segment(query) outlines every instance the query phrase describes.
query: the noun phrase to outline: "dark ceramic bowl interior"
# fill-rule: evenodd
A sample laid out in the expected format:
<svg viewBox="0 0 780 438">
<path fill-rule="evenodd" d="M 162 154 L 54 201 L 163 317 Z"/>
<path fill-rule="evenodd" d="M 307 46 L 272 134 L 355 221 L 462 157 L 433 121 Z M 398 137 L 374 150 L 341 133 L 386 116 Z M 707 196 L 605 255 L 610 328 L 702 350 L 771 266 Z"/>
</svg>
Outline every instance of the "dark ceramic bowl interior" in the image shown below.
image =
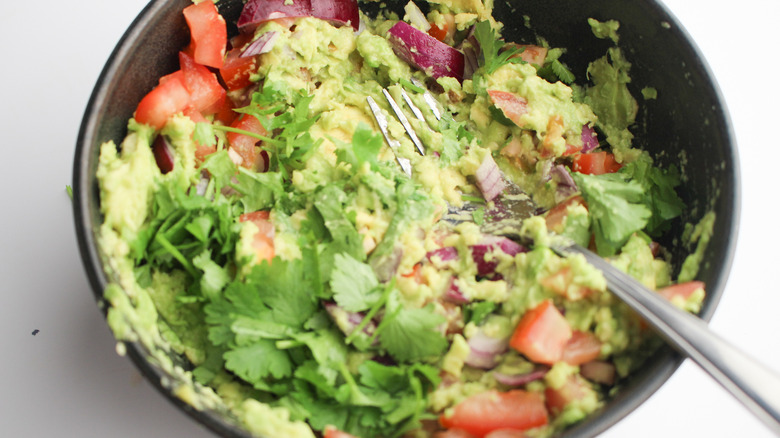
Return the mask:
<svg viewBox="0 0 780 438">
<path fill-rule="evenodd" d="M 631 89 L 634 96 L 641 96 L 640 90 L 648 86 L 658 89 L 657 100 L 640 100 L 639 123 L 632 130 L 635 135 L 635 145 L 649 151 L 664 165 L 677 161 L 681 151 L 685 151 L 684 172 L 687 177 L 681 189 L 681 196 L 689 207 L 686 216 L 676 222 L 665 243 L 671 246 L 676 261 L 682 260 L 684 250 L 673 244 L 681 234 L 685 223 L 697 221 L 711 207 L 717 216 L 712 240 L 705 255 L 698 278 L 707 284 L 708 295 L 699 316 L 709 321 L 723 292 L 735 249 L 739 214 L 739 183 L 737 151 L 726 109 L 713 78 L 700 54 L 682 27 L 659 2 L 651 0 L 518 0 L 511 3 L 497 0 L 495 17 L 506 25 L 504 34 L 508 41 L 535 42 L 536 32 L 553 46 L 569 48 L 564 59 L 579 79 L 584 80 L 587 63 L 604 55 L 609 43 L 594 39 L 586 20 L 589 16 L 600 20 L 615 19 L 620 22 L 620 45 L 633 67 Z M 108 60 L 87 106 L 77 143 L 74 166 L 74 209 L 76 229 L 82 258 L 99 307 L 106 312 L 103 291 L 109 281 L 103 269 L 103 260 L 96 243 L 97 231 L 102 220 L 99 208 L 99 193 L 95 176 L 100 144 L 111 139 L 119 143 L 126 133 L 126 124 L 138 102 L 156 83 L 158 78 L 178 68 L 177 52 L 188 43 L 188 29 L 180 12 L 191 0 L 152 0 L 129 28 Z M 680 365 L 683 358 L 666 346 L 656 354 L 637 372 L 622 383 L 622 388 L 599 413 L 562 434 L 567 437 L 597 435 L 627 415 L 655 392 Z M 127 343 L 127 352 L 142 373 L 172 402 L 196 420 L 220 435 L 228 437 L 248 436 L 225 413 L 195 410 L 174 396 L 163 382 L 173 377 L 146 360 L 147 354 L 141 344 Z M 222 12 L 229 19 L 236 16 L 237 10 L 224 8 Z M 531 28 L 526 27 L 524 15 L 530 19 Z"/>
</svg>

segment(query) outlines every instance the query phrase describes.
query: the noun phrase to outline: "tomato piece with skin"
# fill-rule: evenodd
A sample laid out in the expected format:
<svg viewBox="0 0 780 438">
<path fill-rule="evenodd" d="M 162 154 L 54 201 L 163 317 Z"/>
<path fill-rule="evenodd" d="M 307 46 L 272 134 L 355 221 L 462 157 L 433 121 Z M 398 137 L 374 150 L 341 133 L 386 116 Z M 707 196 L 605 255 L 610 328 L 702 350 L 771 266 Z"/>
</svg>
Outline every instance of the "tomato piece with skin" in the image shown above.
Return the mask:
<svg viewBox="0 0 780 438">
<path fill-rule="evenodd" d="M 552 231 L 558 232 L 562 231 L 563 222 L 567 215 L 569 207 L 579 205 L 585 206 L 587 209 L 587 205 L 582 196 L 577 195 L 566 200 L 558 204 L 549 210 L 548 211 L 545 216 L 545 221 L 548 229 Z"/>
<path fill-rule="evenodd" d="M 214 114 L 227 98 L 226 92 L 219 82 L 215 74 L 204 66 L 199 64 L 190 56 L 183 52 L 179 52 L 179 57 L 180 65 L 185 85 L 190 94 L 190 101 L 193 108 L 205 115 Z"/>
<path fill-rule="evenodd" d="M 528 112 L 526 99 L 513 93 L 499 90 L 486 90 L 492 103 L 510 120 L 518 126 L 522 127 L 523 124 L 520 118 Z"/>
<path fill-rule="evenodd" d="M 252 246 L 256 255 L 256 262 L 259 263 L 266 261 L 270 264 L 275 254 L 274 241 L 275 230 L 273 224 L 270 220 L 270 213 L 262 210 L 243 214 L 239 217 L 239 222 L 252 222 L 258 229 L 253 238 Z"/>
<path fill-rule="evenodd" d="M 672 301 L 675 297 L 679 297 L 684 300 L 688 299 L 693 293 L 700 289 L 704 290 L 705 284 L 700 281 L 688 281 L 690 282 L 681 283 L 665 287 L 658 290 L 657 292 L 668 300 Z"/>
<path fill-rule="evenodd" d="M 572 166 L 572 170 L 583 174 L 594 175 L 598 175 L 617 172 L 623 166 L 615 160 L 614 154 L 604 151 L 600 151 L 598 152 L 594 152 L 586 153 L 575 156 Z"/>
<path fill-rule="evenodd" d="M 323 438 L 357 438 L 355 436 L 340 430 L 335 427 L 329 425 L 324 428 L 323 434 Z"/>
<path fill-rule="evenodd" d="M 226 136 L 229 148 L 239 155 L 243 161 L 239 164 L 245 167 L 262 171 L 266 170 L 268 162 L 264 159 L 268 154 L 261 154 L 259 147 L 261 140 L 255 137 L 244 134 L 232 132 L 228 132 Z M 267 131 L 258 119 L 248 114 L 244 114 L 232 123 L 231 127 L 263 136 L 267 136 Z"/>
<path fill-rule="evenodd" d="M 590 392 L 594 391 L 582 377 L 578 375 L 570 375 L 560 388 L 553 388 L 548 386 L 545 390 L 545 404 L 550 413 L 554 415 L 560 414 L 564 410 L 566 406 L 575 401 L 580 400 L 588 396 Z"/>
<path fill-rule="evenodd" d="M 185 110 L 190 104 L 190 95 L 185 85 L 183 75 L 180 70 L 160 79 L 158 86 L 149 92 L 139 103 L 135 113 L 135 118 L 137 122 L 149 125 L 159 130 L 164 126 L 170 117 Z"/>
<path fill-rule="evenodd" d="M 594 334 L 577 330 L 574 330 L 570 339 L 566 344 L 562 353 L 561 360 L 572 365 L 580 365 L 598 359 L 601 353 L 602 343 Z"/>
<path fill-rule="evenodd" d="M 183 13 L 190 30 L 191 42 L 186 52 L 191 53 L 196 62 L 209 67 L 218 68 L 222 67 L 227 44 L 227 28 L 225 20 L 219 13 L 213 1 L 204 1 L 184 8 Z"/>
<path fill-rule="evenodd" d="M 551 365 L 560 360 L 565 347 L 572 335 L 572 330 L 564 317 L 553 304 L 552 300 L 546 300 L 524 314 L 510 339 L 510 346 L 534 362 Z"/>
<path fill-rule="evenodd" d="M 236 48 L 227 53 L 223 66 L 219 69 L 220 75 L 227 89 L 231 91 L 242 89 L 252 84 L 251 78 L 251 74 L 257 71 L 257 56 L 245 57 L 241 58 L 242 48 Z"/>
<path fill-rule="evenodd" d="M 483 438 L 495 431 L 511 429 L 521 431 L 546 425 L 548 421 L 548 415 L 542 398 L 539 394 L 522 390 L 512 390 L 505 392 L 500 392 L 496 390 L 491 390 L 470 396 L 452 408 L 451 415 L 442 414 L 439 419 L 441 426 L 450 429 L 460 429 L 478 438 Z"/>
<path fill-rule="evenodd" d="M 541 67 L 543 65 L 547 55 L 548 49 L 544 47 L 533 45 L 529 45 L 513 44 L 511 45 L 523 51 L 521 53 L 512 57 L 513 58 L 519 57 L 524 61 L 528 63 L 536 65 Z"/>
</svg>

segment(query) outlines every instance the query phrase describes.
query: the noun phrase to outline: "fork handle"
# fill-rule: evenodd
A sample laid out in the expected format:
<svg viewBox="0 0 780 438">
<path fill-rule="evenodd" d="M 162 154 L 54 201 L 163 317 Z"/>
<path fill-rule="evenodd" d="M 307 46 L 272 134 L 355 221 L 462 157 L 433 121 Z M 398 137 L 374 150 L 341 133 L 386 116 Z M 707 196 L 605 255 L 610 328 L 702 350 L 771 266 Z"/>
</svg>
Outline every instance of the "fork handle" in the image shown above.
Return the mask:
<svg viewBox="0 0 780 438">
<path fill-rule="evenodd" d="M 594 253 L 578 245 L 572 245 L 553 249 L 557 252 L 564 254 L 578 253 L 583 255 L 590 264 L 602 271 L 607 282 L 609 290 L 646 320 L 672 346 L 690 358 L 702 368 L 768 426 L 776 435 L 780 436 L 780 376 L 744 353 L 710 330 L 704 321 L 674 306 L 665 299 L 647 288 Z"/>
</svg>

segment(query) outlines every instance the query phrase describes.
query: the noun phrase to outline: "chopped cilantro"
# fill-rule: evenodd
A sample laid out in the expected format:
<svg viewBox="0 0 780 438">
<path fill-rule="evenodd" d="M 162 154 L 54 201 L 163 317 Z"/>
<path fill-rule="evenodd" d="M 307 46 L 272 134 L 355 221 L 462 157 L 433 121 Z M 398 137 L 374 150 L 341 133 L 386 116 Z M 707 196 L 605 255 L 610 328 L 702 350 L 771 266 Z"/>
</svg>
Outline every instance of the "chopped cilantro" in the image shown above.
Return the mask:
<svg viewBox="0 0 780 438">
<path fill-rule="evenodd" d="M 505 47 L 505 43 L 499 37 L 489 21 L 481 21 L 474 26 L 474 35 L 479 43 L 481 54 L 479 61 L 480 68 L 484 69 L 483 73 L 488 75 L 494 72 L 503 65 L 510 63 L 518 63 L 523 62 L 520 58 L 515 56 L 521 53 L 523 49 L 513 46 Z"/>
<path fill-rule="evenodd" d="M 440 354 L 447 348 L 448 342 L 437 328 L 445 321 L 443 317 L 434 313 L 431 307 L 406 309 L 399 304 L 397 294 L 391 294 L 386 307 L 386 313 L 381 323 L 377 329 L 381 346 L 393 357 L 402 362 L 425 359 Z"/>
<path fill-rule="evenodd" d="M 330 284 L 334 292 L 334 297 L 339 306 L 350 312 L 359 312 L 369 309 L 381 296 L 381 292 L 378 288 L 379 284 L 376 275 L 370 266 L 357 260 L 348 254 L 336 254 L 334 258 L 334 268 L 331 274 Z"/>
</svg>

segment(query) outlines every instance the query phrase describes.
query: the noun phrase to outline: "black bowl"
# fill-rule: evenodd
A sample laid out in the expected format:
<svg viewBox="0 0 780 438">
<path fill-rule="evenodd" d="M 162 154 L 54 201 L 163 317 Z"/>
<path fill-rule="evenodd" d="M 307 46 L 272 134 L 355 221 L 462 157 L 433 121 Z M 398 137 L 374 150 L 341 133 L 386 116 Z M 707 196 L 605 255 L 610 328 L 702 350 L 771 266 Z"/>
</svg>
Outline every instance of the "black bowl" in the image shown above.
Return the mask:
<svg viewBox="0 0 780 438">
<path fill-rule="evenodd" d="M 564 60 L 582 80 L 587 63 L 603 55 L 607 46 L 593 38 L 586 20 L 590 17 L 601 20 L 614 19 L 620 21 L 620 45 L 633 67 L 630 89 L 636 97 L 645 86 L 658 89 L 657 99 L 642 101 L 637 126 L 632 128 L 637 146 L 649 151 L 664 165 L 673 161 L 680 165 L 686 177 L 680 193 L 688 208 L 686 215 L 675 223 L 666 242 L 672 249 L 675 260 L 682 260 L 685 250 L 677 244 L 685 223 L 694 223 L 710 208 L 717 214 L 713 235 L 697 278 L 707 284 L 708 294 L 699 316 L 709 321 L 723 292 L 736 246 L 740 201 L 740 189 L 737 150 L 725 105 L 706 63 L 682 27 L 660 2 L 652 0 L 522 0 L 512 4 L 505 0 L 499 0 L 495 7 L 495 16 L 506 25 L 504 32 L 506 39 L 521 42 L 535 42 L 536 32 L 553 46 L 569 48 Z M 180 12 L 191 0 L 152 0 L 135 20 L 115 48 L 98 80 L 85 112 L 76 147 L 74 166 L 74 214 L 79 247 L 88 276 L 100 308 L 106 312 L 103 291 L 109 282 L 96 239 L 101 219 L 96 173 L 100 143 L 111 140 L 119 143 L 126 133 L 126 124 L 140 99 L 155 85 L 158 77 L 178 69 L 177 52 L 188 43 L 188 29 Z M 683 358 L 666 346 L 661 349 L 621 385 L 621 389 L 599 413 L 563 433 L 567 437 L 597 435 L 616 423 L 652 395 L 676 370 Z M 140 343 L 126 343 L 127 352 L 138 368 L 166 397 L 196 420 L 223 437 L 243 437 L 247 435 L 227 413 L 211 410 L 196 410 L 176 397 L 170 389 L 176 378 L 148 360 L 148 352 Z M 236 11 L 223 10 L 227 17 Z"/>
</svg>

